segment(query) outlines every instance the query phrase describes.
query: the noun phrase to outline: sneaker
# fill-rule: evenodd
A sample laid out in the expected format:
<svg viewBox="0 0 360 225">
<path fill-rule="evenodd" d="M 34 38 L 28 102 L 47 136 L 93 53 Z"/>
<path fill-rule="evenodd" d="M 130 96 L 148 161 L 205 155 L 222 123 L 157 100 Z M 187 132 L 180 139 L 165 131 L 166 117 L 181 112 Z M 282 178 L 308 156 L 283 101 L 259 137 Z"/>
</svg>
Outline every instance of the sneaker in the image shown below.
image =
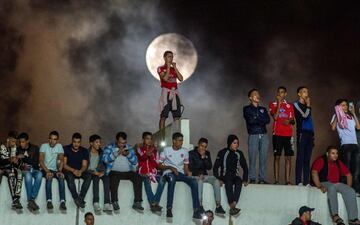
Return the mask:
<svg viewBox="0 0 360 225">
<path fill-rule="evenodd" d="M 115 211 L 120 210 L 120 205 L 119 207 L 118 202 L 114 202 L 112 203 L 113 207 L 114 212 Z"/>
<path fill-rule="evenodd" d="M 29 200 L 28 203 L 27 207 L 32 211 L 36 211 L 39 210 L 39 207 L 34 200 Z"/>
<path fill-rule="evenodd" d="M 59 209 L 63 211 L 66 211 L 67 209 L 65 201 L 62 201 L 60 204 Z"/>
<path fill-rule="evenodd" d="M 19 200 L 20 199 L 15 199 L 12 204 L 12 209 L 22 209 L 23 208 Z"/>
<path fill-rule="evenodd" d="M 347 221 L 349 222 L 349 225 L 356 225 L 360 224 L 360 220 L 358 219 L 355 219 Z"/>
<path fill-rule="evenodd" d="M 196 219 L 202 219 L 202 217 L 201 210 L 199 209 L 197 210 L 195 210 L 193 214 L 193 217 L 191 218 Z"/>
<path fill-rule="evenodd" d="M 259 179 L 258 184 L 270 184 L 264 180 L 260 180 Z"/>
<path fill-rule="evenodd" d="M 153 212 L 161 212 L 162 211 L 162 207 L 157 204 L 159 203 L 154 203 L 150 205 L 150 210 Z"/>
<path fill-rule="evenodd" d="M 47 208 L 48 210 L 52 210 L 54 208 L 52 203 L 53 202 L 49 201 L 47 203 Z"/>
<path fill-rule="evenodd" d="M 299 183 L 296 185 L 300 186 L 304 186 L 303 183 Z"/>
<path fill-rule="evenodd" d="M 133 209 L 143 211 L 144 209 L 141 204 L 141 202 L 134 202 L 134 204 L 132 206 Z"/>
<path fill-rule="evenodd" d="M 249 183 L 251 184 L 255 184 L 257 182 L 253 179 L 252 180 L 251 178 Z"/>
<path fill-rule="evenodd" d="M 112 205 L 109 203 L 105 203 L 104 206 L 103 211 L 106 212 L 111 212 L 112 210 Z"/>
<path fill-rule="evenodd" d="M 96 212 L 100 212 L 101 210 L 100 206 L 98 202 L 95 202 L 93 205 L 95 213 Z"/>
<path fill-rule="evenodd" d="M 79 198 L 78 198 L 74 200 L 74 202 L 78 208 L 85 208 L 85 203 L 84 205 L 85 202 Z"/>
<path fill-rule="evenodd" d="M 216 206 L 215 213 L 220 214 L 225 214 L 226 213 L 221 205 L 220 204 L 217 208 Z"/>
<path fill-rule="evenodd" d="M 230 215 L 235 216 L 233 215 L 237 215 L 240 211 L 241 210 L 237 208 L 233 208 L 231 209 L 230 210 Z"/>
<path fill-rule="evenodd" d="M 173 217 L 172 210 L 173 209 L 167 209 L 166 216 L 168 218 L 172 218 Z"/>
<path fill-rule="evenodd" d="M 277 185 L 279 184 L 279 181 L 276 181 L 272 184 Z"/>
</svg>

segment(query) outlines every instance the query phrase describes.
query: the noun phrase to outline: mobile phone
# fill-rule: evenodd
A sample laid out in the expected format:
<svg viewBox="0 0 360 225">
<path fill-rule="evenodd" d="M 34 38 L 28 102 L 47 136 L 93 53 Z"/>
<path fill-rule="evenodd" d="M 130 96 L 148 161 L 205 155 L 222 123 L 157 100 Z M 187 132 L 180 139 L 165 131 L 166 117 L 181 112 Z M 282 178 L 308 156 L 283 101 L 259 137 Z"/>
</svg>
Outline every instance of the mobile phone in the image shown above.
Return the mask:
<svg viewBox="0 0 360 225">
<path fill-rule="evenodd" d="M 354 106 L 353 102 L 349 102 L 349 109 L 352 110 Z"/>
</svg>

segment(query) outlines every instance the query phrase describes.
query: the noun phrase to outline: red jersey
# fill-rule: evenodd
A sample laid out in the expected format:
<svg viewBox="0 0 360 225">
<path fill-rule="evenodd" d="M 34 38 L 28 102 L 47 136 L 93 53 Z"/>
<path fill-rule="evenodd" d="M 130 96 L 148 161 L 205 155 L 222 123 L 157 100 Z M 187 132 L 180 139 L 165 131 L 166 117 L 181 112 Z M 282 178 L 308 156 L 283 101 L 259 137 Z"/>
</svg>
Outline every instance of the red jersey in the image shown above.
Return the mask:
<svg viewBox="0 0 360 225">
<path fill-rule="evenodd" d="M 339 183 L 340 181 L 340 177 L 343 176 L 350 174 L 349 169 L 339 160 L 338 159 L 339 164 L 340 172 L 336 163 L 336 162 L 329 160 L 328 161 L 328 171 L 327 180 L 332 183 Z M 324 166 L 324 160 L 321 156 L 314 161 L 314 162 L 312 166 L 312 170 L 317 170 L 315 171 L 320 172 Z"/>
<path fill-rule="evenodd" d="M 286 125 L 285 126 L 284 121 L 288 119 L 294 119 L 294 109 L 292 103 L 287 103 L 285 100 L 281 103 L 278 118 L 274 120 L 273 129 L 273 135 L 291 137 L 293 132 L 292 129 L 292 125 L 290 124 Z M 269 110 L 271 115 L 275 114 L 277 110 L 277 102 L 275 101 L 276 102 L 271 102 L 269 105 Z"/>
<path fill-rule="evenodd" d="M 168 88 L 166 89 L 170 89 L 174 88 L 177 89 L 177 75 L 175 69 L 172 67 L 170 67 L 169 77 L 168 81 L 164 81 L 160 76 L 161 86 L 161 87 Z M 166 73 L 167 67 L 167 65 L 163 65 L 163 66 L 158 67 L 157 71 L 159 75 L 164 72 Z"/>
</svg>

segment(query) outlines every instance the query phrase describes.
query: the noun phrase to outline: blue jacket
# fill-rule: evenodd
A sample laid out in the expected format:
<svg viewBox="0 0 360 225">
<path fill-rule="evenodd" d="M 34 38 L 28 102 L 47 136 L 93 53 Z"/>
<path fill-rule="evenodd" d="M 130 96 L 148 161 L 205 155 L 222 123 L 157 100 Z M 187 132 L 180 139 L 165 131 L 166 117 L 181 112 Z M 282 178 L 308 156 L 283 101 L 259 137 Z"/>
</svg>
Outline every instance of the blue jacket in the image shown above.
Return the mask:
<svg viewBox="0 0 360 225">
<path fill-rule="evenodd" d="M 255 107 L 255 106 L 251 104 L 246 106 L 243 109 L 243 115 L 245 119 L 247 128 L 248 134 L 252 135 L 253 134 L 263 134 L 267 133 L 266 126 L 270 121 L 270 117 L 266 108 L 261 106 Z"/>
<path fill-rule="evenodd" d="M 107 176 L 110 172 L 113 166 L 113 163 L 118 156 L 119 154 L 117 150 L 118 148 L 116 143 L 111 143 L 106 146 L 103 153 L 102 160 L 105 163 L 106 167 L 105 173 Z M 127 144 L 126 147 L 129 151 L 129 154 L 126 156 L 130 163 L 130 166 L 129 171 L 136 171 L 136 169 L 138 161 L 135 152 L 131 146 Z"/>
</svg>

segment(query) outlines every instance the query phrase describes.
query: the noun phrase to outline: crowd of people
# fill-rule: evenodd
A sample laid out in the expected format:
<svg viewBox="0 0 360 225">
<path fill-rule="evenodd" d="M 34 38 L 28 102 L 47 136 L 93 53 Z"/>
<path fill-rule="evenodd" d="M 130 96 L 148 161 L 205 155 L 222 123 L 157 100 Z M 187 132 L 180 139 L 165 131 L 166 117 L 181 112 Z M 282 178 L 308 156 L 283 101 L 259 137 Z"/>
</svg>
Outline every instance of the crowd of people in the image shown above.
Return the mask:
<svg viewBox="0 0 360 225">
<path fill-rule="evenodd" d="M 177 181 L 186 183 L 191 190 L 193 213 L 193 218 L 200 219 L 205 212 L 203 205 L 203 183 L 209 183 L 213 186 L 215 214 L 226 214 L 221 204 L 221 187 L 224 186 L 230 215 L 236 215 L 241 211 L 237 206 L 243 186 L 256 183 L 265 185 L 269 183 L 266 177 L 267 154 L 270 144 L 267 132 L 267 126 L 273 119 L 272 134 L 272 142 L 274 158 L 274 184 L 279 184 L 280 162 L 283 150 L 285 158 L 285 185 L 291 185 L 291 164 L 296 145 L 295 185 L 312 185 L 327 193 L 332 220 L 338 224 L 344 224 L 338 213 L 337 192 L 341 193 L 347 208 L 349 224 L 360 224 L 356 200 L 356 193 L 360 194 L 360 153 L 356 130 L 360 130 L 360 124 L 356 114 L 354 105 L 345 99 L 336 100 L 334 115 L 330 123 L 331 129 L 337 130 L 342 147 L 329 146 L 324 155 L 316 159 L 310 168 L 310 163 L 314 142 L 314 128 L 309 90 L 305 85 L 297 89 L 298 100 L 292 104 L 286 100 L 287 90 L 283 85 L 277 89 L 276 99 L 266 107 L 260 105 L 260 91 L 252 88 L 248 93 L 250 104 L 242 108 L 248 134 L 248 162 L 239 147 L 239 138 L 232 134 L 228 136 L 225 148 L 218 151 L 214 164 L 208 147 L 209 141 L 203 137 L 199 139 L 196 147 L 190 151 L 183 147 L 183 135 L 177 132 L 172 134 L 172 145 L 159 150 L 154 144 L 152 132 L 142 133 L 142 143 L 133 146 L 127 143 L 127 133 L 117 132 L 114 143 L 109 143 L 103 149 L 100 135 L 94 134 L 89 137 L 89 149 L 82 146 L 82 135 L 77 132 L 72 135 L 71 144 L 64 146 L 59 142 L 59 134 L 56 130 L 49 133 L 48 142 L 38 147 L 32 144 L 27 133 L 9 132 L 6 143 L 0 145 L 0 173 L 8 177 L 8 183 L 13 201 L 12 208 L 22 209 L 20 198 L 24 178 L 27 197 L 27 206 L 32 211 L 40 210 L 36 200 L 44 176 L 48 210 L 53 209 L 52 196 L 52 180 L 58 180 L 60 200 L 59 209 L 65 211 L 66 207 L 65 184 L 66 183 L 76 206 L 83 209 L 86 203 L 84 199 L 92 182 L 93 190 L 93 206 L 95 212 L 119 210 L 118 188 L 121 180 L 129 180 L 133 183 L 134 200 L 132 208 L 138 211 L 143 211 L 142 200 L 143 185 L 152 212 L 161 212 L 163 208 L 159 205 L 166 183 L 167 190 L 166 217 L 173 217 L 173 209 L 174 192 Z M 160 100 L 160 129 L 164 128 L 166 118 L 171 111 L 175 121 L 181 118 L 181 104 L 176 82 L 183 79 L 173 60 L 173 53 L 167 50 L 164 54 L 165 64 L 157 69 L 161 80 L 162 92 Z M 302 210 L 298 219 L 304 224 L 308 224 L 306 215 L 314 209 L 308 208 Z M 99 204 L 99 187 L 102 179 L 104 200 L 103 207 Z M 76 190 L 75 179 L 83 179 L 80 192 Z M 154 194 L 151 183 L 157 183 L 157 188 Z M 259 157 L 259 172 L 255 169 Z M 296 134 L 293 139 L 293 128 Z"/>
</svg>

